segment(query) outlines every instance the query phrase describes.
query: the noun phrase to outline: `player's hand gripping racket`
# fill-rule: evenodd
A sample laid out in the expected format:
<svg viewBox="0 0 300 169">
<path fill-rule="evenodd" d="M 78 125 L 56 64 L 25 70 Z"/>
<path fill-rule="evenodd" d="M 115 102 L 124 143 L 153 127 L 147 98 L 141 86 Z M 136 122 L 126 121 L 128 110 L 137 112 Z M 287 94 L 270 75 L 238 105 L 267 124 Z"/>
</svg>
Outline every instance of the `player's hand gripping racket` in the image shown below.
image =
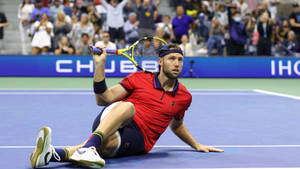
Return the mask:
<svg viewBox="0 0 300 169">
<path fill-rule="evenodd" d="M 122 55 L 129 59 L 137 68 L 145 72 L 147 72 L 154 73 L 153 68 L 149 67 L 149 69 L 146 68 L 148 67 L 143 67 L 142 64 L 143 58 L 149 57 L 153 57 L 157 60 L 159 53 L 159 49 L 167 43 L 164 40 L 157 37 L 145 37 L 135 42 L 134 44 L 127 48 L 123 49 L 105 49 L 107 54 L 113 54 Z M 98 55 L 102 54 L 103 50 L 94 46 L 90 46 L 90 51 L 92 54 L 96 54 Z"/>
</svg>

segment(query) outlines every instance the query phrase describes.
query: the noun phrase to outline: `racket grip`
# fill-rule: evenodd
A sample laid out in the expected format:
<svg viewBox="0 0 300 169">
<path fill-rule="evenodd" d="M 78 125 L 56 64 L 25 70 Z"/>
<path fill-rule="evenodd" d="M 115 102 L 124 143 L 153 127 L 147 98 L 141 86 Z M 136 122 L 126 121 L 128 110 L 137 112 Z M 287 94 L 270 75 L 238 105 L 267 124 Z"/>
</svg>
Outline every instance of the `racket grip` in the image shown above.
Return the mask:
<svg viewBox="0 0 300 169">
<path fill-rule="evenodd" d="M 102 49 L 98 48 L 94 46 L 90 46 L 89 48 L 91 53 L 100 54 L 104 53 L 103 52 Z M 115 49 L 105 49 L 105 51 L 109 54 L 117 54 L 117 50 Z"/>
</svg>

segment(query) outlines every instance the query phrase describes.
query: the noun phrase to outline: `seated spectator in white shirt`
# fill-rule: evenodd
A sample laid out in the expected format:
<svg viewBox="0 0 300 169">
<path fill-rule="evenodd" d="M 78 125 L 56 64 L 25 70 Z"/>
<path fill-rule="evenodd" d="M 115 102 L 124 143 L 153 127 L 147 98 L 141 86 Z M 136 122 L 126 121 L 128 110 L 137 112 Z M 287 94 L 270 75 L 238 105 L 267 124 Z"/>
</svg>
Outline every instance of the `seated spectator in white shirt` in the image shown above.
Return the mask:
<svg viewBox="0 0 300 169">
<path fill-rule="evenodd" d="M 116 49 L 116 44 L 110 41 L 110 36 L 108 32 L 104 32 L 103 36 L 103 40 L 101 41 L 96 42 L 95 46 L 100 46 L 98 45 L 104 46 L 104 48 L 112 49 Z"/>
<path fill-rule="evenodd" d="M 158 23 L 156 24 L 157 28 L 163 28 L 164 32 L 165 33 L 169 33 L 167 34 L 171 35 L 171 39 L 175 38 L 174 37 L 174 33 L 172 28 L 171 17 L 168 15 L 164 15 L 163 22 Z"/>
<path fill-rule="evenodd" d="M 129 14 L 129 18 L 126 22 L 124 26 L 125 38 L 127 44 L 131 45 L 136 41 L 139 39 L 138 29 L 139 21 L 138 22 L 136 13 L 131 13 Z"/>
<path fill-rule="evenodd" d="M 194 56 L 192 45 L 189 41 L 188 37 L 187 35 L 183 35 L 181 38 L 181 42 L 182 42 L 179 46 L 182 50 L 183 51 L 183 55 L 187 57 Z"/>
</svg>

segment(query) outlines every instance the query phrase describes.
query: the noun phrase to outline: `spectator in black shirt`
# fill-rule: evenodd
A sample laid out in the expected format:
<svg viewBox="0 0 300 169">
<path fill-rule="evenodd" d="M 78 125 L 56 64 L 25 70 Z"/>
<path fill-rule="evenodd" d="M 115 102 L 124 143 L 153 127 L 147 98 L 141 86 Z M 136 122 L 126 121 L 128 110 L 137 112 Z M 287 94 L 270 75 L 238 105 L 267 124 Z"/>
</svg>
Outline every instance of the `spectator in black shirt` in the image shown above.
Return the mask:
<svg viewBox="0 0 300 169">
<path fill-rule="evenodd" d="M 299 42 L 300 40 L 300 10 L 299 5 L 298 3 L 294 3 L 293 6 L 293 11 L 290 16 L 289 19 L 291 27 L 291 29 L 295 32 L 297 41 Z"/>
<path fill-rule="evenodd" d="M 62 36 L 60 42 L 59 40 L 58 46 L 55 50 L 54 52 L 56 55 L 65 54 L 74 54 L 74 50 L 75 51 L 73 47 L 69 42 L 68 38 L 66 36 Z"/>
<path fill-rule="evenodd" d="M 0 12 L 0 54 L 3 50 L 3 46 L 4 42 L 3 43 L 4 35 L 4 27 L 7 27 L 8 25 L 8 23 L 6 17 L 4 13 Z"/>
<path fill-rule="evenodd" d="M 257 55 L 260 56 L 271 56 L 271 40 L 272 36 L 273 24 L 269 16 L 268 12 L 264 12 L 261 16 L 260 18 L 260 22 L 259 22 L 257 27 L 259 34 L 259 39 L 257 47 Z"/>
</svg>

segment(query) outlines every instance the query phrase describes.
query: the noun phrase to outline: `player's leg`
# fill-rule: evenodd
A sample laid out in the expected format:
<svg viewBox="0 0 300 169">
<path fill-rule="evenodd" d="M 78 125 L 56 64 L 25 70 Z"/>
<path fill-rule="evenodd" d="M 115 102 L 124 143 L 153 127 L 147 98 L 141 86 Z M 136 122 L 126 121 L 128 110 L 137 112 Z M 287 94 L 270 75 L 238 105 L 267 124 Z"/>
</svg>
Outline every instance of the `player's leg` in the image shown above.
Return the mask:
<svg viewBox="0 0 300 169">
<path fill-rule="evenodd" d="M 106 151 L 100 151 L 106 156 L 109 154 L 105 152 L 109 149 L 114 150 L 112 149 L 117 149 L 119 142 L 116 135 L 116 139 L 112 139 L 111 136 L 116 133 L 119 128 L 128 124 L 132 119 L 135 113 L 135 109 L 133 104 L 129 102 L 116 102 L 106 108 L 107 114 L 101 118 L 101 123 L 97 126 L 94 125 L 94 132 L 88 140 L 85 145 L 75 151 L 75 152 L 70 158 L 73 162 L 89 167 L 102 167 L 105 165 L 105 161 L 100 157 L 95 148 L 100 148 L 104 146 L 111 148 L 101 148 Z M 108 141 L 107 137 L 113 140 Z M 106 140 L 107 144 L 104 144 Z"/>
</svg>

